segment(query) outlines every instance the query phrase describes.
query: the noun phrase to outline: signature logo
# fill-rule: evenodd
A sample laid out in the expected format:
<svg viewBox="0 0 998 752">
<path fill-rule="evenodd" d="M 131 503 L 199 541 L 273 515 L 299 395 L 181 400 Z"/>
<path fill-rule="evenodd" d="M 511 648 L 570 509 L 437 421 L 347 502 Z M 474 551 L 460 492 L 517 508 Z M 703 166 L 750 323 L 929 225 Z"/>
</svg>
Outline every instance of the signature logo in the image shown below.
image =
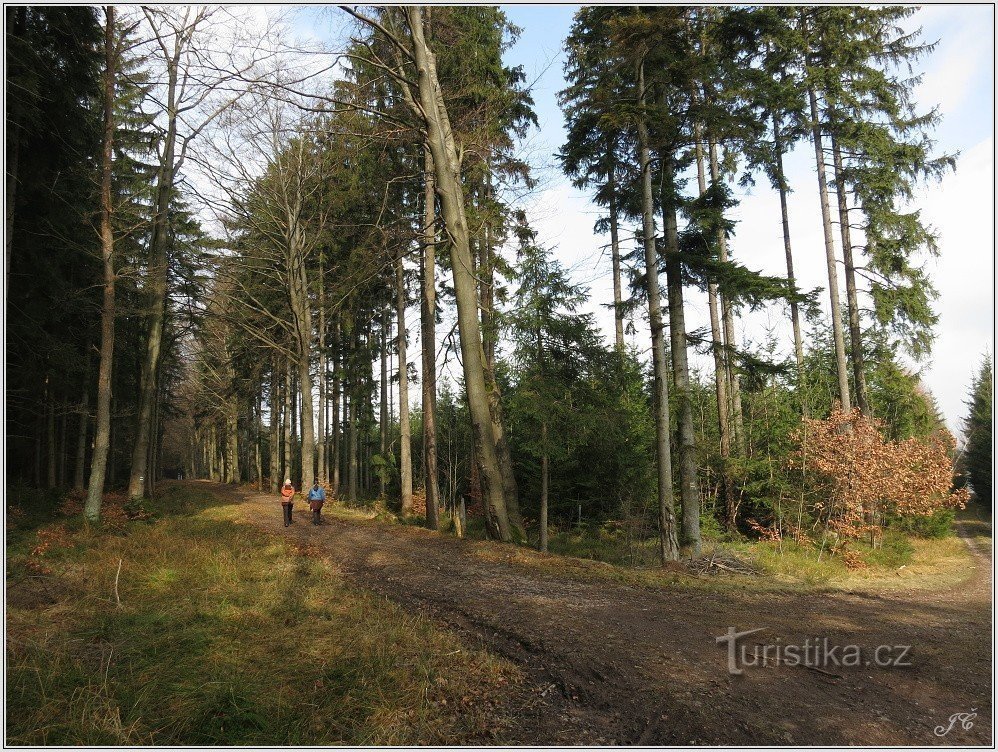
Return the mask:
<svg viewBox="0 0 998 752">
<path fill-rule="evenodd" d="M 970 712 L 959 713 L 955 713 L 950 716 L 948 726 L 941 725 L 936 727 L 934 730 L 935 735 L 941 737 L 947 736 L 958 722 L 963 730 L 969 730 L 973 728 L 973 720 L 977 717 L 976 708 L 972 708 Z"/>
</svg>

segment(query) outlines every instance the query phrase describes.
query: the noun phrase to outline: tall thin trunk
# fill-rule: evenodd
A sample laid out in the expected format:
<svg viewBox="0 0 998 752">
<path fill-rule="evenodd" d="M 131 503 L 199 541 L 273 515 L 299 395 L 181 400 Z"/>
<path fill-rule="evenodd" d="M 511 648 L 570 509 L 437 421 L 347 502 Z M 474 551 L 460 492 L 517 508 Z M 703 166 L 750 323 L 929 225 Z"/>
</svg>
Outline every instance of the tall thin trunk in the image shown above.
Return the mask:
<svg viewBox="0 0 998 752">
<path fill-rule="evenodd" d="M 840 228 L 844 264 L 850 337 L 850 351 L 854 380 L 855 393 L 857 405 L 863 414 L 869 416 L 871 412 L 867 394 L 860 317 L 852 243 L 847 192 L 840 148 L 836 138 L 831 136 Z"/>
<path fill-rule="evenodd" d="M 501 540 L 509 542 L 512 538 L 507 512 L 503 481 L 498 459 L 485 378 L 483 345 L 478 316 L 478 303 L 475 279 L 471 272 L 472 264 L 460 166 L 447 112 L 437 76 L 435 58 L 423 35 L 422 9 L 418 6 L 407 6 L 405 10 L 413 40 L 414 60 L 417 68 L 420 111 L 425 120 L 428 145 L 432 153 L 437 192 L 440 199 L 442 215 L 449 235 L 463 369 L 477 463 L 479 467 L 484 499 Z"/>
<path fill-rule="evenodd" d="M 382 318 L 380 357 L 380 417 L 379 421 L 380 449 L 381 456 L 386 462 L 389 454 L 389 432 L 388 397 L 390 386 L 388 379 L 388 342 L 389 338 L 388 331 L 390 323 L 387 308 Z M 387 477 L 386 468 L 383 468 L 379 475 L 379 496 L 383 499 L 387 499 Z"/>
<path fill-rule="evenodd" d="M 47 487 L 51 489 L 57 487 L 57 461 L 58 449 L 56 439 L 55 400 L 51 383 L 51 377 L 47 377 L 46 402 L 46 442 L 47 452 L 46 456 L 47 462 Z"/>
<path fill-rule="evenodd" d="M 826 175 L 817 97 L 813 87 L 809 87 L 808 91 L 813 139 L 818 180 L 825 248 L 834 346 L 836 361 L 836 371 L 839 389 L 839 397 L 842 410 L 848 412 L 851 408 L 843 327 L 839 297 L 839 290 Z"/>
<path fill-rule="evenodd" d="M 311 488 L 314 480 L 315 463 L 314 415 L 312 390 L 313 385 L 310 369 L 310 362 L 312 331 L 312 316 L 311 307 L 308 297 L 308 286 L 301 242 L 297 238 L 293 244 L 292 283 L 290 287 L 290 297 L 297 335 L 298 373 L 301 395 L 301 413 L 302 423 L 301 446 L 301 488 Z"/>
<path fill-rule="evenodd" d="M 290 359 L 285 363 L 283 398 L 283 421 L 284 451 L 283 470 L 284 480 L 292 480 L 293 442 L 292 433 L 295 420 L 293 409 L 291 363 Z"/>
<path fill-rule="evenodd" d="M 690 545 L 692 556 L 699 556 L 701 550 L 699 489 L 697 477 L 695 432 L 687 350 L 688 344 L 685 323 L 685 309 L 683 293 L 682 264 L 680 257 L 673 169 L 670 154 L 661 154 L 660 159 L 664 179 L 661 199 L 666 250 L 665 266 L 666 270 L 673 380 L 678 406 L 677 434 L 679 454 L 679 468 L 681 511 L 681 540 L 686 545 Z"/>
<path fill-rule="evenodd" d="M 173 195 L 178 111 L 177 100 L 179 59 L 181 42 L 178 40 L 175 55 L 168 66 L 167 99 L 167 125 L 163 154 L 158 176 L 156 207 L 149 250 L 149 268 L 144 294 L 149 305 L 146 326 L 146 346 L 141 366 L 139 400 L 135 440 L 132 455 L 128 491 L 129 498 L 140 498 L 146 493 L 147 466 L 153 409 L 156 395 L 164 325 L 168 282 L 168 258 L 169 210 Z"/>
<path fill-rule="evenodd" d="M 541 435 L 542 446 L 546 447 L 542 451 L 541 464 L 540 516 L 540 550 L 545 553 L 548 549 L 549 474 L 549 455 L 546 446 L 548 433 L 547 421 L 542 422 Z"/>
<path fill-rule="evenodd" d="M 74 468 L 74 476 L 73 489 L 82 491 L 85 487 L 86 467 L 86 448 L 89 435 L 89 416 L 90 380 L 92 376 L 91 365 L 91 345 L 87 343 L 86 374 L 83 385 L 83 392 L 79 406 L 79 422 L 78 426 Z"/>
<path fill-rule="evenodd" d="M 361 388 L 355 382 L 353 372 L 347 382 L 350 386 L 349 390 L 349 422 L 347 456 L 348 470 L 348 500 L 353 503 L 357 502 L 359 481 L 358 474 L 359 469 L 358 460 L 358 394 Z M 358 338 L 355 326 L 353 335 L 351 352 L 356 357 Z"/>
<path fill-rule="evenodd" d="M 725 366 L 727 370 L 730 402 L 730 413 L 732 420 L 735 443 L 741 455 L 745 456 L 747 452 L 747 445 L 744 429 L 740 384 L 738 373 L 733 361 L 732 352 L 736 345 L 733 309 L 729 299 L 722 295 L 720 299 L 722 328 L 727 351 L 725 358 Z M 711 137 L 709 141 L 711 178 L 714 183 L 719 182 L 720 177 L 716 143 Z M 718 242 L 719 261 L 724 264 L 728 259 L 726 238 L 723 233 L 719 233 Z"/>
<path fill-rule="evenodd" d="M 262 437 L 263 433 L 262 422 L 262 385 L 257 393 L 254 413 L 254 427 L 255 469 L 257 488 L 258 492 L 263 492 L 264 488 L 262 461 Z"/>
<path fill-rule="evenodd" d="M 326 464 L 326 445 L 325 422 L 327 397 L 326 392 L 326 323 L 324 269 L 324 255 L 320 250 L 319 268 L 317 273 L 318 295 L 318 337 L 319 359 L 318 386 L 319 409 L 318 413 L 316 442 L 317 446 L 317 472 L 318 482 L 325 487 L 328 483 L 328 476 Z"/>
<path fill-rule="evenodd" d="M 67 436 L 68 406 L 64 401 L 61 406 L 61 414 L 59 424 L 59 448 L 58 452 L 59 456 L 58 465 L 58 486 L 63 488 L 66 484 L 67 446 Z"/>
<path fill-rule="evenodd" d="M 617 350 L 622 352 L 625 346 L 624 337 L 624 320 L 622 302 L 622 282 L 618 222 L 618 212 L 616 192 L 615 171 L 616 163 L 612 162 L 608 176 L 609 210 L 609 218 L 611 245 L 613 284 L 615 331 L 615 346 Z"/>
<path fill-rule="evenodd" d="M 645 253 L 646 277 L 654 372 L 653 396 L 656 425 L 656 454 L 657 458 L 660 543 L 660 551 L 663 562 L 677 560 L 679 555 L 675 516 L 670 444 L 669 440 L 670 428 L 669 405 L 666 362 L 655 237 L 654 210 L 649 140 L 645 109 L 645 88 L 644 61 L 640 60 L 637 67 L 639 106 L 640 111 L 637 119 L 642 192 L 643 241 Z"/>
<path fill-rule="evenodd" d="M 334 497 L 339 495 L 341 479 L 340 447 L 342 443 L 341 437 L 342 433 L 341 429 L 340 412 L 341 399 L 340 392 L 340 354 L 339 350 L 340 342 L 340 321 L 337 314 L 334 325 L 333 334 L 333 362 L 332 395 L 333 402 L 331 427 L 332 431 L 332 445 L 331 449 L 332 471 L 332 490 Z"/>
<path fill-rule="evenodd" d="M 712 280 L 708 284 L 708 296 L 715 378 L 715 392 L 718 414 L 720 465 L 720 482 L 726 525 L 729 530 L 734 531 L 736 523 L 736 510 L 734 488 L 730 473 L 731 438 L 728 393 L 728 372 L 725 364 L 726 356 L 724 351 L 719 309 L 719 292 L 716 282 Z M 703 151 L 699 124 L 696 128 L 697 141 L 696 146 L 698 185 L 701 197 L 705 194 L 707 189 Z"/>
<path fill-rule="evenodd" d="M 400 435 L 400 495 L 402 516 L 411 516 L 413 504 L 413 492 L 411 450 L 411 429 L 409 413 L 407 345 L 407 337 L 405 319 L 406 293 L 403 260 L 401 254 L 396 263 L 396 303 L 398 356 Z"/>
<path fill-rule="evenodd" d="M 787 270 L 787 277 L 791 287 L 796 284 L 791 243 L 787 196 L 788 188 L 785 176 L 783 158 L 784 146 L 781 133 L 779 117 L 774 112 L 773 119 L 774 145 L 776 162 L 778 189 L 780 197 L 782 224 Z M 803 346 L 798 303 L 793 299 L 790 303 L 796 359 L 799 375 L 803 373 Z"/>
<path fill-rule="evenodd" d="M 436 531 L 439 527 L 439 511 L 440 495 L 437 462 L 436 395 L 436 349 L 435 326 L 436 304 L 435 271 L 435 251 L 436 235 L 435 196 L 432 155 L 428 149 L 424 149 L 424 249 L 421 259 L 422 294 L 420 298 L 422 369 L 423 470 L 426 501 L 426 527 Z"/>
<path fill-rule="evenodd" d="M 278 359 L 275 355 L 271 366 L 269 412 L 269 467 L 270 491 L 275 494 L 279 492 L 283 480 L 280 476 L 280 411 Z"/>
</svg>

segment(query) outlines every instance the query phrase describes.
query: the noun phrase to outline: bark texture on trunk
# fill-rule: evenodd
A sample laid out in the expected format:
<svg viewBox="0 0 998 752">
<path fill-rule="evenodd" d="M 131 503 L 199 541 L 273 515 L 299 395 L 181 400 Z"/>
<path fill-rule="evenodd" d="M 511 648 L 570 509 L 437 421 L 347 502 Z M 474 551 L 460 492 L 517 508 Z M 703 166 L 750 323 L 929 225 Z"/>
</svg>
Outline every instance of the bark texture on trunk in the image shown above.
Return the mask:
<svg viewBox="0 0 998 752">
<path fill-rule="evenodd" d="M 389 434 L 388 395 L 390 388 L 388 377 L 388 340 L 389 318 L 387 309 L 382 319 L 380 357 L 380 417 L 379 421 L 380 455 L 386 462 L 389 455 Z M 387 499 L 387 481 L 385 469 L 379 475 L 379 496 L 383 499 Z"/>
<path fill-rule="evenodd" d="M 407 345 L 407 337 L 405 320 L 406 298 L 405 278 L 403 260 L 401 254 L 396 263 L 396 304 L 399 392 L 400 442 L 400 497 L 402 516 L 411 516 L 413 505 L 413 492 L 411 450 L 411 429 L 409 411 Z"/>
<path fill-rule="evenodd" d="M 663 562 L 678 560 L 679 554 L 675 515 L 670 443 L 670 424 L 666 358 L 655 243 L 654 207 L 648 130 L 645 112 L 645 88 L 644 65 L 643 59 L 637 66 L 637 73 L 640 111 L 638 117 L 639 164 L 641 172 L 643 236 L 645 254 L 646 278 L 652 346 L 654 378 L 653 393 L 656 427 L 656 454 L 657 458 L 660 541 L 660 551 Z"/>
<path fill-rule="evenodd" d="M 484 499 L 496 527 L 495 532 L 502 541 L 512 540 L 506 506 L 502 475 L 500 470 L 485 380 L 483 343 L 479 324 L 476 281 L 472 273 L 472 261 L 460 168 L 457 151 L 436 72 L 435 58 L 424 37 L 423 31 L 422 8 L 408 5 L 405 10 L 413 41 L 413 50 L 418 77 L 419 107 L 427 128 L 427 142 L 432 154 L 437 193 L 440 199 L 441 213 L 451 240 L 450 244 L 462 360 L 472 428 Z"/>
<path fill-rule="evenodd" d="M 671 155 L 661 155 L 664 179 L 661 199 L 665 237 L 667 290 L 674 388 L 678 405 L 677 428 L 681 510 L 681 543 L 690 546 L 692 555 L 699 556 L 701 549 L 699 488 L 697 478 L 696 443 L 688 360 L 682 268 L 680 257 L 676 206 L 674 192 Z"/>
<path fill-rule="evenodd" d="M 105 6 L 105 70 L 104 93 L 104 127 L 102 160 L 100 239 L 103 265 L 103 294 L 101 318 L 101 345 L 98 371 L 96 423 L 93 455 L 84 511 L 87 520 L 98 521 L 100 516 L 110 443 L 110 425 L 112 390 L 112 375 L 115 329 L 115 283 L 111 193 L 114 126 L 114 96 L 116 65 L 114 21 L 115 6 Z"/>
<path fill-rule="evenodd" d="M 814 88 L 810 87 L 808 91 L 813 139 L 823 228 L 833 336 L 840 404 L 842 410 L 847 412 L 852 408 L 848 381 L 846 357 L 834 244 L 831 220 L 824 155 L 817 97 Z"/>
<path fill-rule="evenodd" d="M 269 412 L 269 481 L 270 492 L 275 494 L 279 492 L 283 480 L 280 476 L 280 422 L 279 418 L 281 409 L 279 395 L 279 359 L 275 357 L 271 365 Z"/>
<path fill-rule="evenodd" d="M 734 531 L 736 524 L 736 511 L 734 487 L 730 474 L 731 437 L 728 392 L 728 377 L 719 310 L 719 292 L 716 282 L 708 281 L 708 297 L 715 379 L 715 393 L 718 415 L 720 465 L 720 478 L 721 500 L 725 510 L 725 524 L 729 530 Z M 696 149 L 699 195 L 703 196 L 707 190 L 705 159 L 698 125 L 696 129 L 697 138 Z"/>
<path fill-rule="evenodd" d="M 167 128 L 164 143 L 164 151 L 158 175 L 156 207 L 150 249 L 148 276 L 144 292 L 149 305 L 146 326 L 146 346 L 140 371 L 140 388 L 135 440 L 132 455 L 128 491 L 129 498 L 136 499 L 145 495 L 148 472 L 147 463 L 151 434 L 152 415 L 157 392 L 158 375 L 164 326 L 168 279 L 168 233 L 169 209 L 173 193 L 178 112 L 177 101 L 179 56 L 180 51 L 179 46 L 169 66 L 167 88 Z"/>
<path fill-rule="evenodd" d="M 439 526 L 438 514 L 440 499 L 437 456 L 436 403 L 436 347 L 435 326 L 436 304 L 435 271 L 435 250 L 436 236 L 435 195 L 432 154 L 425 148 L 424 172 L 425 187 L 424 200 L 424 245 L 421 268 L 422 286 L 421 307 L 422 397 L 424 487 L 426 496 L 426 524 L 429 529 L 437 530 Z"/>
</svg>

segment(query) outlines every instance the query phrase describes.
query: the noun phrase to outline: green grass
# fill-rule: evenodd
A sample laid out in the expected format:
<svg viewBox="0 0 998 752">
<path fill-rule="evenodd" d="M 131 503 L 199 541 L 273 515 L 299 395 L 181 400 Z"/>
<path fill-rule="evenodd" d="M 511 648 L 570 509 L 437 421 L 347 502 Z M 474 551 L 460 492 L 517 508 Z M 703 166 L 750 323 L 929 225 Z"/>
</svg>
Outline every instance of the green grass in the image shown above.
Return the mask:
<svg viewBox="0 0 998 752">
<path fill-rule="evenodd" d="M 451 636 L 381 600 L 348 587 L 331 563 L 253 528 L 233 522 L 234 511 L 206 492 L 174 487 L 147 507 L 157 515 L 153 521 L 133 522 L 117 533 L 86 526 L 80 519 L 44 523 L 43 516 L 9 530 L 7 724 L 9 745 L 227 745 L 452 744 L 493 738 L 503 730 L 504 718 L 480 697 L 502 696 L 519 677 L 510 665 L 456 643 Z M 40 538 L 56 530 L 59 543 L 40 556 L 30 554 Z M 115 603 L 115 574 L 121 560 L 120 606 Z"/>
</svg>

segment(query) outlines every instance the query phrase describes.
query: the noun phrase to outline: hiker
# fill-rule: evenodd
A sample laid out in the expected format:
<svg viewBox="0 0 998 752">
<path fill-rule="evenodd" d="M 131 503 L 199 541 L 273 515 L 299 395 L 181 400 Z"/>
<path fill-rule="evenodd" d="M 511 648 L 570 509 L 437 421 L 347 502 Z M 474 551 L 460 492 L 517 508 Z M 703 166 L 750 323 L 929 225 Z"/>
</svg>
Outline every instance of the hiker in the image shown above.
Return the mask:
<svg viewBox="0 0 998 752">
<path fill-rule="evenodd" d="M 284 526 L 286 527 L 292 524 L 292 518 L 293 502 L 295 491 L 290 479 L 287 479 L 284 484 L 281 490 L 281 501 L 284 519 Z"/>
<path fill-rule="evenodd" d="M 325 493 L 325 489 L 316 481 L 314 485 L 310 490 L 308 496 L 308 500 L 309 506 L 312 512 L 312 524 L 316 525 L 320 524 L 320 518 L 321 510 L 326 498 Z"/>
</svg>

